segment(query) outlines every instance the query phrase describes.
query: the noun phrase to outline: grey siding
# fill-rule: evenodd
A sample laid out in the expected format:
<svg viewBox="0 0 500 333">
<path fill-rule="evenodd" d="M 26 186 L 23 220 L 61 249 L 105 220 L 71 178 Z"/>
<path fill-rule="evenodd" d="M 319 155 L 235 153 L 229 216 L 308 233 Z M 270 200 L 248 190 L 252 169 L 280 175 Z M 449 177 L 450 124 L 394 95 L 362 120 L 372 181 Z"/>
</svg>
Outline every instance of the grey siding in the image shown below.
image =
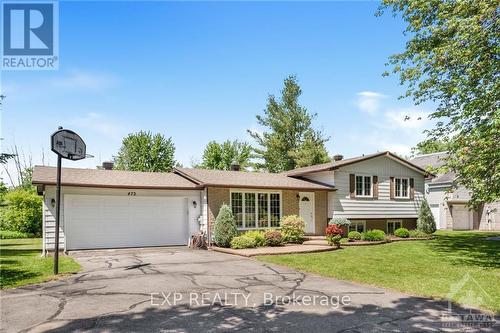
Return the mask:
<svg viewBox="0 0 500 333">
<path fill-rule="evenodd" d="M 334 178 L 337 191 L 329 193 L 329 217 L 364 218 L 416 218 L 418 215 L 418 210 L 424 195 L 424 176 L 418 172 L 386 156 L 379 157 L 346 166 L 335 171 Z M 374 175 L 378 176 L 379 188 L 379 194 L 378 199 L 364 198 L 357 198 L 351 199 L 349 196 L 349 173 L 361 175 Z M 404 199 L 390 199 L 390 177 L 401 177 L 414 178 L 415 196 L 414 200 Z"/>
<path fill-rule="evenodd" d="M 86 187 L 63 187 L 61 194 L 61 207 L 60 236 L 60 248 L 65 250 L 64 219 L 64 194 L 95 195 L 110 195 L 127 196 L 130 191 L 136 192 L 136 196 L 165 196 L 184 197 L 188 198 L 189 216 L 189 230 L 190 234 L 199 231 L 199 223 L 198 219 L 202 212 L 203 205 L 201 191 L 193 190 L 152 190 L 130 189 L 84 188 Z M 51 201 L 55 196 L 55 186 L 47 186 L 44 193 L 43 218 L 43 251 L 54 250 L 55 238 L 55 208 L 51 206 Z M 192 201 L 197 201 L 197 208 L 194 208 Z"/>
</svg>

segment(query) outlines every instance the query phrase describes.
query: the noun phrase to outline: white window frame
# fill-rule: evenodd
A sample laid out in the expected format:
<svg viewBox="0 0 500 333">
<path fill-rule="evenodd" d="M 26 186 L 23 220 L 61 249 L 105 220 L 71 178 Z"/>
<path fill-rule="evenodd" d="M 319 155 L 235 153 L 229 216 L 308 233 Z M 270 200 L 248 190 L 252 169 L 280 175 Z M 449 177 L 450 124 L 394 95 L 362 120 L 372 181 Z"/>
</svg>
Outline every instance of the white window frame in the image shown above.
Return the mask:
<svg viewBox="0 0 500 333">
<path fill-rule="evenodd" d="M 280 227 L 271 227 L 271 194 L 279 194 L 280 202 L 280 214 L 279 218 L 283 217 L 283 196 L 282 191 L 277 191 L 244 189 L 230 189 L 230 197 L 229 199 L 231 211 L 232 211 L 232 193 L 242 193 L 242 210 L 243 214 L 242 219 L 242 227 L 237 227 L 238 230 L 248 230 L 271 229 L 277 229 Z M 245 193 L 255 193 L 255 227 L 246 227 L 245 198 Z M 258 193 L 267 194 L 268 216 L 268 227 L 258 227 Z"/>
<path fill-rule="evenodd" d="M 348 232 L 353 231 L 357 231 L 357 228 L 353 228 L 351 231 L 351 227 L 353 226 L 353 224 L 359 225 L 357 224 L 362 224 L 363 226 L 363 232 L 366 232 L 366 220 L 354 220 L 356 221 L 351 220 L 351 224 L 348 227 Z"/>
<path fill-rule="evenodd" d="M 399 199 L 409 199 L 410 197 L 410 178 L 406 177 L 394 177 L 394 198 Z M 399 195 L 401 196 L 397 196 L 397 179 L 399 179 L 400 181 L 401 186 L 400 187 L 400 193 L 404 192 L 403 191 L 403 185 L 402 187 L 403 181 L 401 180 L 405 179 L 407 180 L 407 195 L 405 196 Z"/>
<path fill-rule="evenodd" d="M 403 227 L 403 220 L 401 219 L 391 219 L 386 221 L 386 228 L 388 235 L 389 233 L 389 224 L 392 223 L 400 223 L 400 228 L 404 228 Z M 395 226 L 393 226 L 393 232 L 394 234 L 395 230 L 399 229 L 399 228 L 395 228 Z"/>
<path fill-rule="evenodd" d="M 369 175 L 355 174 L 354 180 L 354 189 L 355 197 L 360 198 L 372 198 L 373 196 L 373 175 Z M 358 195 L 357 192 L 357 177 L 362 177 L 362 195 Z M 366 195 L 365 192 L 365 177 L 369 177 L 370 179 L 370 195 Z"/>
</svg>

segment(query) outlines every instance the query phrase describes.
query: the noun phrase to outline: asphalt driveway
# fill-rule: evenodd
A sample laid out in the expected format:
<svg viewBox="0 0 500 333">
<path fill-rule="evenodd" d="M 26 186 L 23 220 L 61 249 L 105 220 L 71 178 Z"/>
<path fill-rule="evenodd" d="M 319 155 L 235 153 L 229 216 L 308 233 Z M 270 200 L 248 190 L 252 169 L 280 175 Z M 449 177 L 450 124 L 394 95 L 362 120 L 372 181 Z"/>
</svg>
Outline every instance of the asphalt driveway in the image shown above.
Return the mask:
<svg viewBox="0 0 500 333">
<path fill-rule="evenodd" d="M 1 292 L 1 330 L 7 332 L 19 331 L 68 332 L 148 332 L 152 331 L 173 332 L 223 331 L 236 330 L 250 331 L 323 332 L 384 332 L 461 331 L 456 327 L 447 327 L 441 317 L 449 304 L 385 290 L 302 273 L 286 268 L 265 264 L 251 259 L 209 251 L 198 251 L 185 248 L 150 248 L 75 252 L 71 254 L 84 266 L 82 273 L 60 280 Z M 493 332 L 492 327 L 483 330 Z M 458 324 L 453 320 L 450 326 Z"/>
</svg>

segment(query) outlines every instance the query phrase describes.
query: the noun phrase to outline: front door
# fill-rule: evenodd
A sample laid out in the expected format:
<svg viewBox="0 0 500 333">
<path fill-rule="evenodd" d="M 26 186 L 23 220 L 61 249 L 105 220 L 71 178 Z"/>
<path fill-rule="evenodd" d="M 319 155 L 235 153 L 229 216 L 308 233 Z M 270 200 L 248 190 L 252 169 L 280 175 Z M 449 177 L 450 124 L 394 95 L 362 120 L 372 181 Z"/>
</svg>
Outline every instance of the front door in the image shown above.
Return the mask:
<svg viewBox="0 0 500 333">
<path fill-rule="evenodd" d="M 314 205 L 314 192 L 299 192 L 299 215 L 304 219 L 305 223 L 305 232 L 308 234 L 315 234 L 315 228 Z"/>
</svg>

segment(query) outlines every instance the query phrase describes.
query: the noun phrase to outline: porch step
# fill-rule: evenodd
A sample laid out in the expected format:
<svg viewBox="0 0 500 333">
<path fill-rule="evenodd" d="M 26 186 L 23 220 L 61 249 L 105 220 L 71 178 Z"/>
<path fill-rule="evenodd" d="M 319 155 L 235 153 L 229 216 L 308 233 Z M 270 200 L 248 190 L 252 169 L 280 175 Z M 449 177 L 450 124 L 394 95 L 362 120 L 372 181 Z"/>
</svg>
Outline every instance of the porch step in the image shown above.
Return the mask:
<svg viewBox="0 0 500 333">
<path fill-rule="evenodd" d="M 318 239 L 308 240 L 304 242 L 303 241 L 303 245 L 328 245 L 328 244 L 325 238 L 323 236 L 323 239 Z"/>
</svg>

